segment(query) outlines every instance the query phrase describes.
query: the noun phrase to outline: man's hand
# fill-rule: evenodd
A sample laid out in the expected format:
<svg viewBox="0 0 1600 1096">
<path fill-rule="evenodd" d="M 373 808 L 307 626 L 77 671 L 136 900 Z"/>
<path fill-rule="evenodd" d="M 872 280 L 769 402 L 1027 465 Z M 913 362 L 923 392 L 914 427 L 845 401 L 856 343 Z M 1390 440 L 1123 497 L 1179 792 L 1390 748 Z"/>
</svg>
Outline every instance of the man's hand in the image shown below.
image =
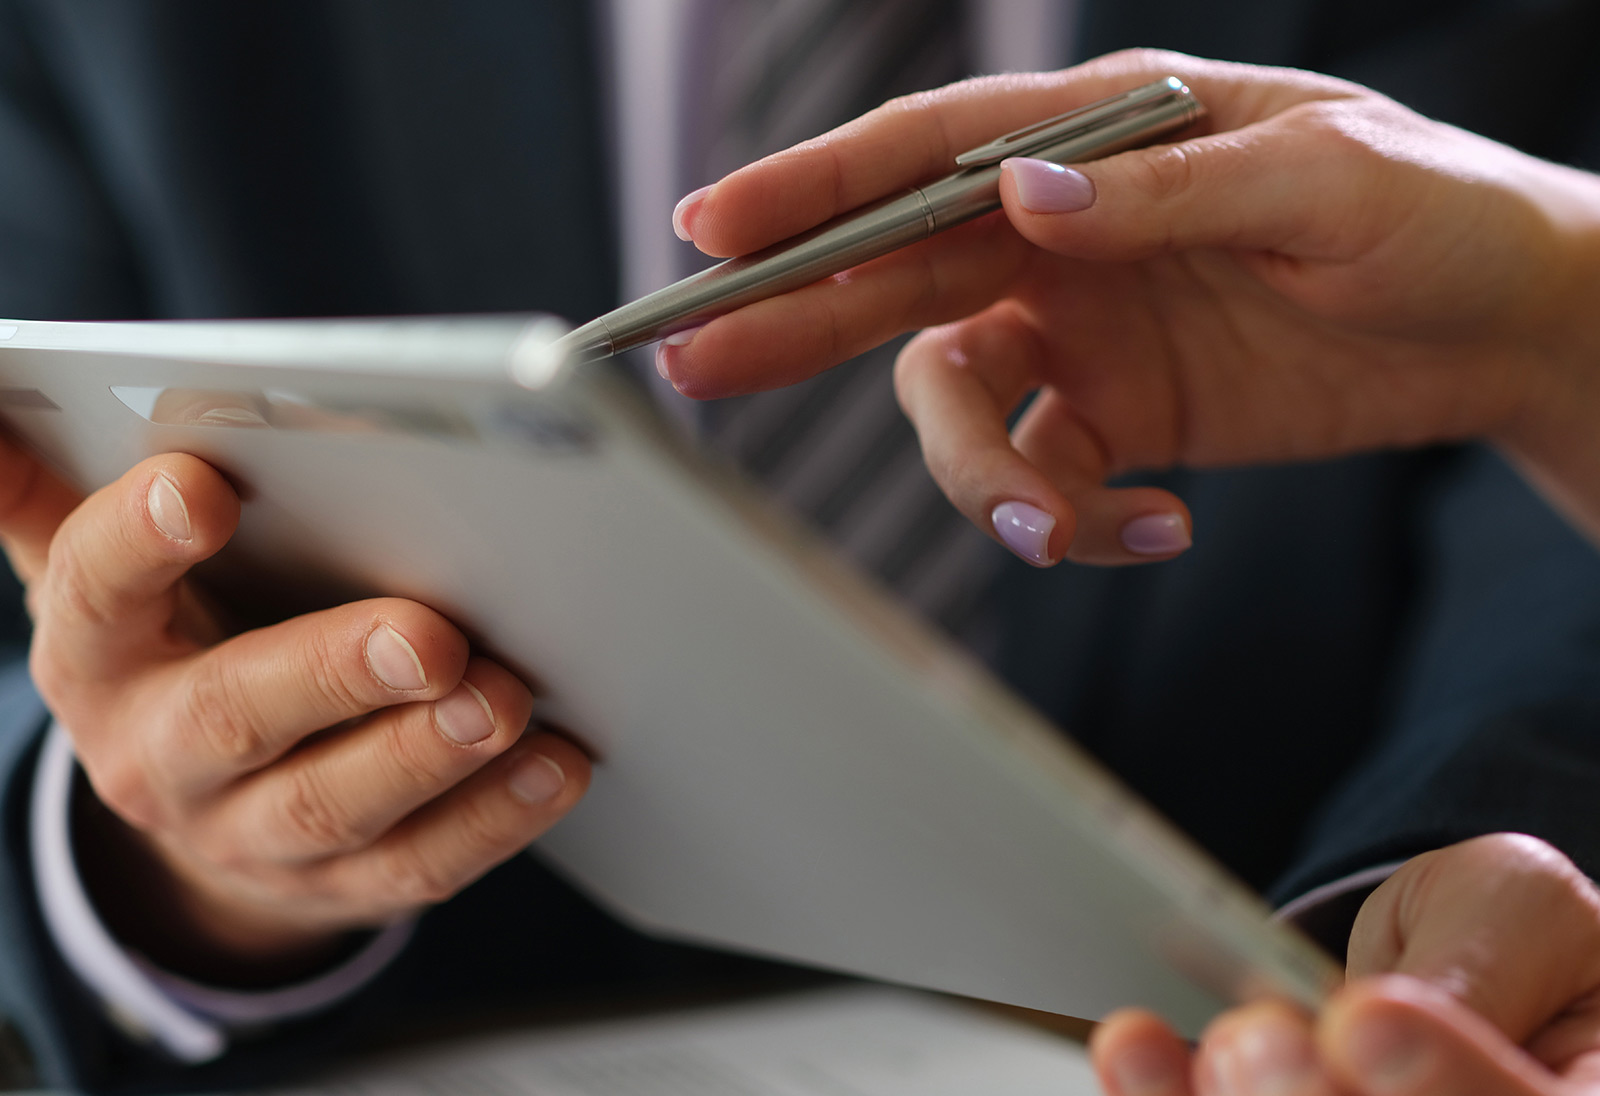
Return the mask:
<svg viewBox="0 0 1600 1096">
<path fill-rule="evenodd" d="M 44 699 L 69 732 L 97 798 L 111 809 L 81 815 L 79 826 L 112 827 L 87 837 L 95 846 L 127 848 L 151 876 L 102 914 L 127 942 L 194 976 L 230 975 L 313 955 L 345 930 L 378 925 L 450 895 L 539 836 L 577 801 L 588 782 L 589 762 L 574 745 L 552 734 L 525 732 L 534 698 L 527 687 L 495 662 L 472 655 L 464 635 L 437 613 L 411 601 L 384 599 L 353 603 L 226 639 L 184 574 L 225 545 L 238 520 L 239 501 L 220 474 L 196 458 L 172 455 L 150 459 L 71 510 L 72 494 L 45 474 L 1 522 L 30 588 L 36 624 L 30 667 Z M 38 533 L 70 508 L 44 555 Z"/>
<path fill-rule="evenodd" d="M 1406 864 L 1367 900 L 1349 941 L 1349 981 L 1315 1019 L 1281 1003 L 1259 1003 L 1232 1011 L 1210 1025 L 1194 1054 L 1157 1016 L 1135 1010 L 1114 1014 L 1096 1031 L 1091 1047 L 1096 1068 L 1110 1096 L 1565 1096 L 1600 1092 L 1600 893 L 1566 858 L 1535 838 L 1496 834 L 1426 854 Z"/>
<path fill-rule="evenodd" d="M 696 397 L 724 396 L 796 382 L 901 332 L 930 326 L 902 352 L 895 380 L 936 480 L 971 521 L 1039 564 L 1063 558 L 1111 564 L 1170 557 L 1188 544 L 1189 516 L 1178 498 L 1149 488 L 1107 489 L 1106 479 L 1131 470 L 1311 459 L 1382 447 L 1486 436 L 1519 456 L 1541 486 L 1600 537 L 1600 367 L 1600 181 L 1423 118 L 1377 94 L 1333 78 L 1145 51 L 1113 55 L 1063 73 L 981 79 L 893 102 L 836 131 L 743 169 L 684 201 L 675 219 L 683 234 L 712 255 L 745 254 L 896 189 L 947 173 L 955 155 L 1004 131 L 1172 72 L 1186 79 L 1210 110 L 1209 133 L 1067 169 L 1032 160 L 1008 161 L 1001 180 L 1004 211 L 810 287 L 750 306 L 665 342 L 657 361 L 679 390 Z M 1040 395 L 1009 434 L 1006 418 L 1033 391 Z"/>
</svg>

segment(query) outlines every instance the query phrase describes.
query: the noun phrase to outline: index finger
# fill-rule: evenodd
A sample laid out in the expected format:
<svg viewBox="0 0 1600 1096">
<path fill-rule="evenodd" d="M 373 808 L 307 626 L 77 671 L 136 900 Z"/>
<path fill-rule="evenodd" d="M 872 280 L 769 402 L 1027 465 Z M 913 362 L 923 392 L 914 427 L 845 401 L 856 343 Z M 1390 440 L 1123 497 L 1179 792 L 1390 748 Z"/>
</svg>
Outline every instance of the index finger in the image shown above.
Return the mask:
<svg viewBox="0 0 1600 1096">
<path fill-rule="evenodd" d="M 702 251 L 717 256 L 744 255 L 898 190 L 951 172 L 957 155 L 1013 130 L 1168 75 L 1183 77 L 1207 107 L 1212 128 L 1236 129 L 1308 100 L 1354 94 L 1353 85 L 1315 74 L 1199 59 L 1170 51 L 1136 50 L 1112 54 L 1061 72 L 978 78 L 892 101 L 835 130 L 736 171 L 680 208 L 679 223 Z"/>
</svg>

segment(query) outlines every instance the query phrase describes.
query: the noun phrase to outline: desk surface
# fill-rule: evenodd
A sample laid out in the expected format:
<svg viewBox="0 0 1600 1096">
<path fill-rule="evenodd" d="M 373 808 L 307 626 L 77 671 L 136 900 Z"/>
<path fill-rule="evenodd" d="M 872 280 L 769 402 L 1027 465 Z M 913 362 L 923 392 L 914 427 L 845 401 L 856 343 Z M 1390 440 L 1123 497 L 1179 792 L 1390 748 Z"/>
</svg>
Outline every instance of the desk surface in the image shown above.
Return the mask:
<svg viewBox="0 0 1600 1096">
<path fill-rule="evenodd" d="M 995 1010 L 929 995 L 873 986 L 847 985 L 734 1003 L 570 1025 L 549 1025 L 448 1042 L 428 1049 L 388 1055 L 339 1070 L 309 1085 L 275 1091 L 272 1096 L 428 1096 L 442 1092 L 471 1092 L 492 1096 L 970 1096 L 1094 1096 L 1099 1090 L 1082 1047 L 1074 1041 Z"/>
</svg>

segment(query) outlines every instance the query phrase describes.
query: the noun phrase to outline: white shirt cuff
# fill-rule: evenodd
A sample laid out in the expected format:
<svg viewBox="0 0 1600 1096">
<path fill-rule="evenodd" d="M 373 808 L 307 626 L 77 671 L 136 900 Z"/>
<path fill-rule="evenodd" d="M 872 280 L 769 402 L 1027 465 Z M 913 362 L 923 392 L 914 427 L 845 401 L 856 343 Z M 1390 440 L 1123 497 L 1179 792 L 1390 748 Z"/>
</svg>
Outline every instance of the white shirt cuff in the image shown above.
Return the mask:
<svg viewBox="0 0 1600 1096">
<path fill-rule="evenodd" d="M 219 1057 L 226 1049 L 229 1029 L 292 1019 L 329 1007 L 353 994 L 383 970 L 407 944 L 415 924 L 410 919 L 386 927 L 357 954 L 333 970 L 304 983 L 269 991 L 253 992 L 206 987 L 163 971 L 119 945 L 98 917 L 79 878 L 71 843 L 71 798 L 77 766 L 70 740 L 58 724 L 51 724 L 35 774 L 30 821 L 30 841 L 36 887 L 46 928 L 72 972 L 100 998 L 113 1022 L 135 1038 L 156 1043 L 181 1062 L 198 1063 Z"/>
<path fill-rule="evenodd" d="M 1406 861 L 1396 861 L 1363 870 L 1319 886 L 1287 903 L 1275 912 L 1275 918 L 1282 921 L 1295 922 L 1314 910 L 1358 890 L 1372 891 L 1403 865 Z"/>
</svg>

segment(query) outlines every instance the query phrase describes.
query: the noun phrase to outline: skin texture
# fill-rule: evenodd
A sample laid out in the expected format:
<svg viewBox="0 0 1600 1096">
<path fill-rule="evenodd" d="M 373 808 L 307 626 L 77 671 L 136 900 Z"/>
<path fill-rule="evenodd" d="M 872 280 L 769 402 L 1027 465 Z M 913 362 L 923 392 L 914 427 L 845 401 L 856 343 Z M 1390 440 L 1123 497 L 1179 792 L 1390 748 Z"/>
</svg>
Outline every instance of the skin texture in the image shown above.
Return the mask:
<svg viewBox="0 0 1600 1096">
<path fill-rule="evenodd" d="M 728 314 L 660 352 L 657 364 L 682 392 L 704 399 L 796 382 L 904 331 L 924 328 L 899 357 L 896 387 L 935 477 L 957 507 L 988 532 L 996 505 L 1018 500 L 1055 517 L 1048 556 L 1104 564 L 1148 561 L 1122 544 L 1121 531 L 1136 518 L 1166 513 L 1189 525 L 1181 500 L 1151 488 L 1107 489 L 1106 478 L 1134 470 L 1273 462 L 1472 437 L 1496 441 L 1580 527 L 1600 536 L 1599 359 L 1600 181 L 1425 119 L 1370 91 L 1316 74 L 1209 62 L 1174 54 L 1134 51 L 1061 73 L 981 79 L 893 102 L 834 132 L 738 171 L 680 206 L 677 221 L 703 251 L 726 256 L 766 245 L 890 191 L 944 173 L 955 154 L 1008 129 L 1173 72 L 1185 78 L 1212 112 L 1208 123 L 1178 143 L 1082 165 L 1066 189 L 1093 202 L 1071 212 L 1034 212 L 1022 200 L 1038 165 L 1009 164 L 1001 183 L 1004 211 L 799 291 Z M 1038 396 L 1009 435 L 1005 417 L 1032 392 Z M 1063 196 L 1033 189 L 1036 208 Z"/>
<path fill-rule="evenodd" d="M 91 872 L 137 869 L 141 883 L 101 909 L 123 940 L 184 974 L 244 984 L 317 964 L 348 930 L 377 926 L 446 898 L 538 837 L 577 802 L 588 782 L 589 761 L 570 741 L 528 726 L 534 694 L 501 665 L 475 655 L 453 624 L 425 606 L 396 598 L 357 602 L 230 637 L 185 575 L 226 543 L 239 517 L 239 501 L 221 474 L 184 454 L 155 457 L 83 501 L 17 448 L 0 441 L 0 533 L 24 581 L 35 623 L 30 667 L 41 694 L 69 732 L 101 809 L 82 810 L 76 820 L 80 845 L 119 854 L 85 858 L 91 892 L 106 888 Z"/>
</svg>

